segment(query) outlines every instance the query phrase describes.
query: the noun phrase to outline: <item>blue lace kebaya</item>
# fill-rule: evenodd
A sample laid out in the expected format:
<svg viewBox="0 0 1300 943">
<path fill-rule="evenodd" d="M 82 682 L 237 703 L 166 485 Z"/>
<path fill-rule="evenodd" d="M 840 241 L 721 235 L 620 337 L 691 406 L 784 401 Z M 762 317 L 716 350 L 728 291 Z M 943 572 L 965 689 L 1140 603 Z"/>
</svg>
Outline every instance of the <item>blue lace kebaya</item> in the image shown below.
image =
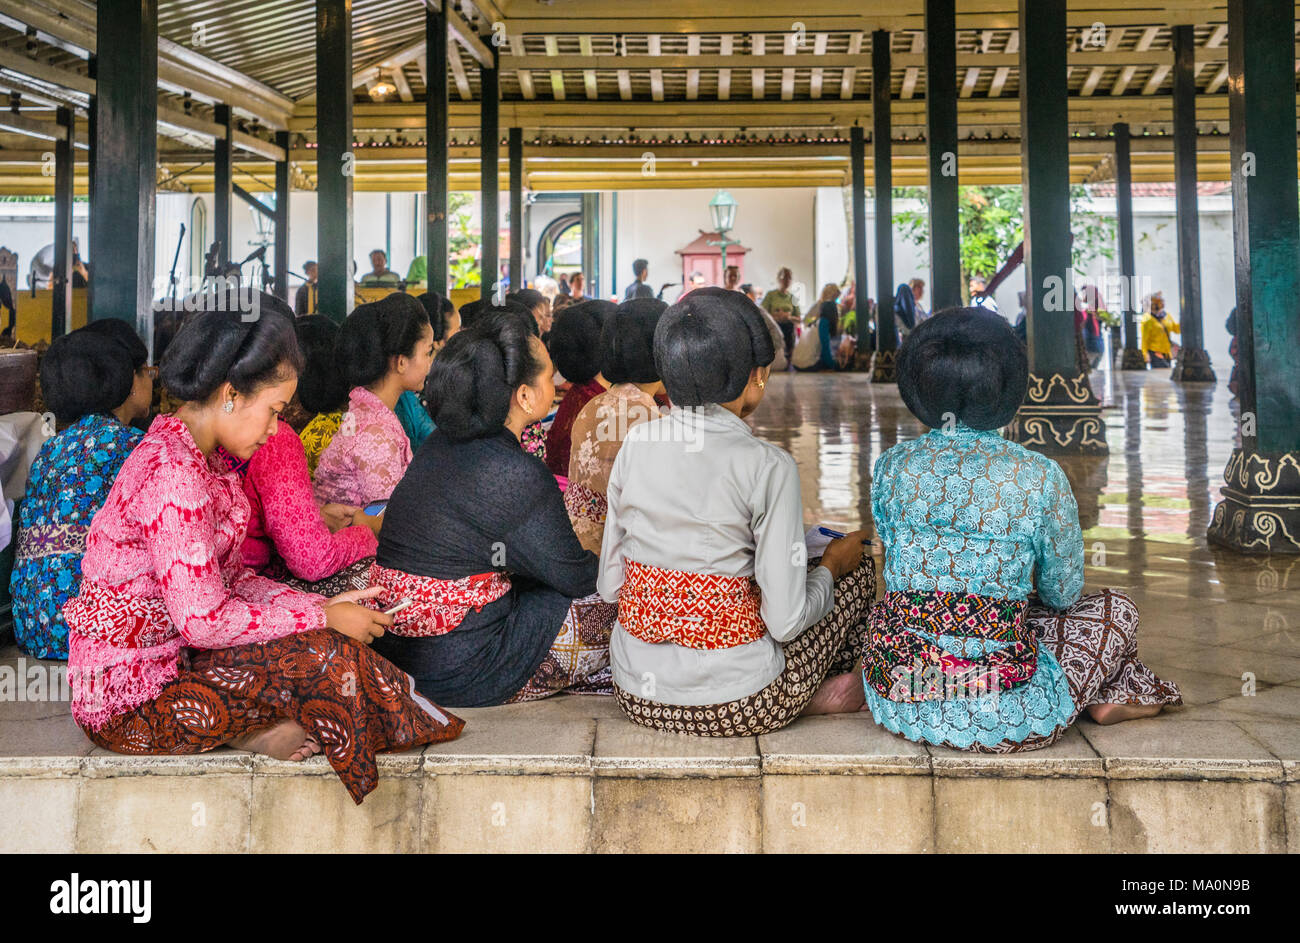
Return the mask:
<svg viewBox="0 0 1300 943">
<path fill-rule="evenodd" d="M 884 570 L 887 591 L 931 591 L 968 593 L 1010 600 L 1026 600 L 1035 586 L 1042 603 L 1059 611 L 1078 601 L 1083 589 L 1083 543 L 1075 499 L 1061 467 L 1051 459 L 1002 438 L 996 431 L 977 431 L 959 423 L 949 432 L 937 429 L 887 450 L 875 464 L 872 493 L 873 517 L 886 554 Z M 1048 735 L 1069 721 L 1074 709 L 1066 677 L 1052 653 L 1040 647 L 1036 672 L 1030 681 L 1004 692 L 977 697 L 911 702 L 890 701 L 865 684 L 866 699 L 878 724 L 911 740 L 968 748 L 977 743 L 984 746 Z M 998 650 L 1008 644 L 918 632 L 955 656 L 978 657 Z"/>
</svg>

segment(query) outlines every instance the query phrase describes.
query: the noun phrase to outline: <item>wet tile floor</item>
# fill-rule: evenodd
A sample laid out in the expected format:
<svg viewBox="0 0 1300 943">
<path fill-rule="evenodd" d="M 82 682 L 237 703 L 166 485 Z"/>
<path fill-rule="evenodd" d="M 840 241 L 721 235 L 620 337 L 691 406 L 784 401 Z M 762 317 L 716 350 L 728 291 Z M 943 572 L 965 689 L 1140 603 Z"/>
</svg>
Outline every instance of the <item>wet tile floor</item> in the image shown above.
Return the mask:
<svg viewBox="0 0 1300 943">
<path fill-rule="evenodd" d="M 1175 385 L 1166 372 L 1094 374 L 1093 383 L 1103 400 L 1110 455 L 1060 459 L 1077 497 L 1085 541 L 1087 590 L 1114 587 L 1132 595 L 1141 608 L 1140 654 L 1154 670 L 1182 685 L 1187 707 L 1177 713 L 1182 719 L 1300 721 L 1300 556 L 1246 556 L 1207 546 L 1205 535 L 1233 444 L 1236 424 L 1226 384 Z M 765 399 L 751 419 L 756 433 L 790 450 L 800 468 L 806 523 L 829 521 L 870 528 L 871 469 L 883 450 L 923 432 L 921 424 L 905 407 L 892 384 L 871 384 L 865 374 L 782 375 L 770 380 Z M 1155 721 L 1123 726 L 1147 729 Z"/>
</svg>

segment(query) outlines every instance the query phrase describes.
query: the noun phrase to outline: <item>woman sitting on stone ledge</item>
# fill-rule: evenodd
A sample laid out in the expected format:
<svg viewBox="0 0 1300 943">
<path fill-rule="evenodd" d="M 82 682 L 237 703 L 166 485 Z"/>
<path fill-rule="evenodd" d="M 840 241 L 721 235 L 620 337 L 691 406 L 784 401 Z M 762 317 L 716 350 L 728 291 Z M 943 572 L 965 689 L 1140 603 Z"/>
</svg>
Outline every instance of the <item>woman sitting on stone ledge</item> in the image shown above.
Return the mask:
<svg viewBox="0 0 1300 943">
<path fill-rule="evenodd" d="M 56 421 L 68 427 L 46 440 L 34 461 L 19 516 L 16 554 L 11 586 L 15 638 L 22 651 L 39 658 L 68 658 L 67 626 L 60 611 L 64 603 L 78 593 L 85 540 L 93 518 L 103 504 L 124 462 L 144 434 L 132 424 L 149 418 L 154 376 L 145 346 L 128 322 L 110 317 L 56 338 L 42 360 L 40 374 L 42 394 Z"/>
<path fill-rule="evenodd" d="M 918 325 L 903 344 L 897 360 L 899 393 L 910 410 L 932 431 L 887 450 L 875 464 L 872 492 L 873 519 L 885 550 L 886 595 L 873 609 L 864 657 L 864 684 L 868 705 L 880 725 L 911 740 L 980 752 L 1015 752 L 1040 748 L 1055 742 L 1085 709 L 1096 722 L 1105 724 L 1154 715 L 1165 705 L 1182 703 L 1177 687 L 1156 677 L 1137 657 L 1138 612 L 1130 597 L 1110 589 L 1083 596 L 1084 550 L 1076 503 L 1063 470 L 1052 459 L 1001 438 L 997 430 L 1009 423 L 1027 394 L 1027 353 L 1004 318 L 982 308 L 945 310 Z"/>
<path fill-rule="evenodd" d="M 220 458 L 240 477 L 251 511 L 242 551 L 243 563 L 257 573 L 307 592 L 330 596 L 366 586 L 370 566 L 373 561 L 383 515 L 367 515 L 361 507 L 333 504 L 318 507 L 313 496 L 312 481 L 301 439 L 282 417 L 278 419 L 274 433 L 245 461 L 218 447 Z M 269 296 L 263 300 L 262 317 L 286 317 L 301 337 L 307 317 L 295 323 L 289 307 L 279 299 Z M 302 381 L 320 382 L 305 369 Z M 300 391 L 299 400 L 313 401 L 312 394 Z"/>
<path fill-rule="evenodd" d="M 322 452 L 314 477 L 315 498 L 322 504 L 337 503 L 363 508 L 370 503 L 387 500 L 412 459 L 411 442 L 395 411 L 402 395 L 423 390 L 433 360 L 434 333 L 424 306 L 410 296 L 397 292 L 375 302 L 358 306 L 341 326 L 336 347 L 336 362 L 352 391 L 338 431 Z"/>
<path fill-rule="evenodd" d="M 175 415 L 159 416 L 126 462 L 88 533 L 80 594 L 63 607 L 69 633 L 73 717 L 96 745 L 125 754 L 183 754 L 203 752 L 224 744 L 285 759 L 303 759 L 322 750 L 357 803 L 377 785 L 376 753 L 454 738 L 464 724 L 415 693 L 413 680 L 366 647 L 392 620 L 359 604 L 373 593 L 358 590 L 329 599 L 297 591 L 254 574 L 242 565 L 240 552 L 250 512 L 240 480 L 215 454 L 218 448 L 246 460 L 275 432 L 279 415 L 292 398 L 301 359 L 290 320 L 270 314 L 246 323 L 238 312 L 209 312 L 192 317 L 168 348 L 160 375 L 167 390 L 185 401 Z"/>
<path fill-rule="evenodd" d="M 573 420 L 565 504 L 577 536 L 585 548 L 599 554 L 604 530 L 607 485 L 611 469 L 629 428 L 660 417 L 660 411 L 654 397 L 665 390 L 654 361 L 654 331 L 667 304 L 654 298 L 638 298 L 619 305 L 606 321 L 601 332 L 598 357 L 600 374 L 612 385 L 585 404 Z"/>
<path fill-rule="evenodd" d="M 553 474 L 520 446 L 523 430 L 548 412 L 554 396 L 552 364 L 530 315 L 507 310 L 481 316 L 449 341 L 435 362 L 429 384 L 429 401 L 436 427 L 419 451 L 388 505 L 371 582 L 383 589 L 376 602 L 385 608 L 413 599 L 376 648 L 414 676 L 421 693 L 451 706 L 477 707 L 542 698 L 558 692 L 609 694 L 608 645 L 614 609 L 595 595 L 597 559 L 576 538 Z"/>
<path fill-rule="evenodd" d="M 619 607 L 610 647 L 618 704 L 634 722 L 651 728 L 703 736 L 752 736 L 782 728 L 800 715 L 857 711 L 864 705 L 857 674 L 867 612 L 874 595 L 874 568 L 859 531 L 831 542 L 815 567 L 807 567 L 798 469 L 793 458 L 779 447 L 756 438 L 744 420 L 761 402 L 776 349 L 760 310 L 742 293 L 712 287 L 694 290 L 662 315 L 655 333 L 655 360 L 674 406 L 669 415 L 629 429 L 609 477 L 599 585 L 602 596 Z"/>
</svg>

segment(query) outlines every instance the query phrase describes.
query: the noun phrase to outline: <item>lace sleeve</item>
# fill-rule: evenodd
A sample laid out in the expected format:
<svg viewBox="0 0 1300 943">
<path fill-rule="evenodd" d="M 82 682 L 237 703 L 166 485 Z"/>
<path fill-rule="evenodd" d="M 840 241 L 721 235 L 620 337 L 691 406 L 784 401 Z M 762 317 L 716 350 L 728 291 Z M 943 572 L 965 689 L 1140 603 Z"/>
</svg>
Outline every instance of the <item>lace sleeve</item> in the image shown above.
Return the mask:
<svg viewBox="0 0 1300 943">
<path fill-rule="evenodd" d="M 409 461 L 409 445 L 404 434 L 399 441 L 382 423 L 377 421 L 363 423 L 357 428 L 353 450 L 357 479 L 357 492 L 367 502 L 387 500 L 403 476 Z"/>
<path fill-rule="evenodd" d="M 1084 555 L 1082 531 L 1079 523 L 1077 504 L 1065 474 L 1055 462 L 1048 460 L 1049 468 L 1043 484 L 1043 521 L 1036 547 L 1038 572 L 1037 587 L 1039 595 L 1048 606 L 1060 610 L 1072 605 L 1081 596 L 1084 580 Z"/>
</svg>

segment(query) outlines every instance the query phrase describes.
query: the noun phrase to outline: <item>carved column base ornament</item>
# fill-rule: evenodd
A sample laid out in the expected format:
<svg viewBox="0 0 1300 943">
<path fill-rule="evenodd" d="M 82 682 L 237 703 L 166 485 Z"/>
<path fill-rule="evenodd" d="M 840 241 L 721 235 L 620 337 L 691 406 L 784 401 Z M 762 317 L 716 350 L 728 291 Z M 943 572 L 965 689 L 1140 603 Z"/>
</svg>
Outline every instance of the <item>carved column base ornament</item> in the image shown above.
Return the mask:
<svg viewBox="0 0 1300 943">
<path fill-rule="evenodd" d="M 1046 378 L 1030 374 L 1027 398 L 1006 430 L 1006 437 L 1027 447 L 1050 454 L 1109 454 L 1100 405 L 1092 391 L 1085 373 L 1072 377 L 1056 374 Z"/>
<path fill-rule="evenodd" d="M 1212 368 L 1208 352 L 1203 349 L 1193 349 L 1185 346 L 1181 348 L 1171 374 L 1171 380 L 1178 382 L 1216 382 L 1217 378 Z"/>
<path fill-rule="evenodd" d="M 869 349 L 856 349 L 851 367 L 851 372 L 869 372 L 872 368 L 873 351 Z"/>
<path fill-rule="evenodd" d="M 1220 490 L 1224 498 L 1215 508 L 1207 536 L 1210 543 L 1238 551 L 1256 553 L 1300 553 L 1300 453 L 1292 452 L 1271 456 L 1237 449 L 1233 451 L 1225 471 L 1225 486 Z"/>
<path fill-rule="evenodd" d="M 897 383 L 896 357 L 898 353 L 893 350 L 876 351 L 872 372 L 871 383 Z"/>
<path fill-rule="evenodd" d="M 1145 359 L 1140 349 L 1134 348 L 1124 348 L 1122 354 L 1120 369 L 1125 370 L 1147 370 L 1147 365 Z"/>
</svg>

